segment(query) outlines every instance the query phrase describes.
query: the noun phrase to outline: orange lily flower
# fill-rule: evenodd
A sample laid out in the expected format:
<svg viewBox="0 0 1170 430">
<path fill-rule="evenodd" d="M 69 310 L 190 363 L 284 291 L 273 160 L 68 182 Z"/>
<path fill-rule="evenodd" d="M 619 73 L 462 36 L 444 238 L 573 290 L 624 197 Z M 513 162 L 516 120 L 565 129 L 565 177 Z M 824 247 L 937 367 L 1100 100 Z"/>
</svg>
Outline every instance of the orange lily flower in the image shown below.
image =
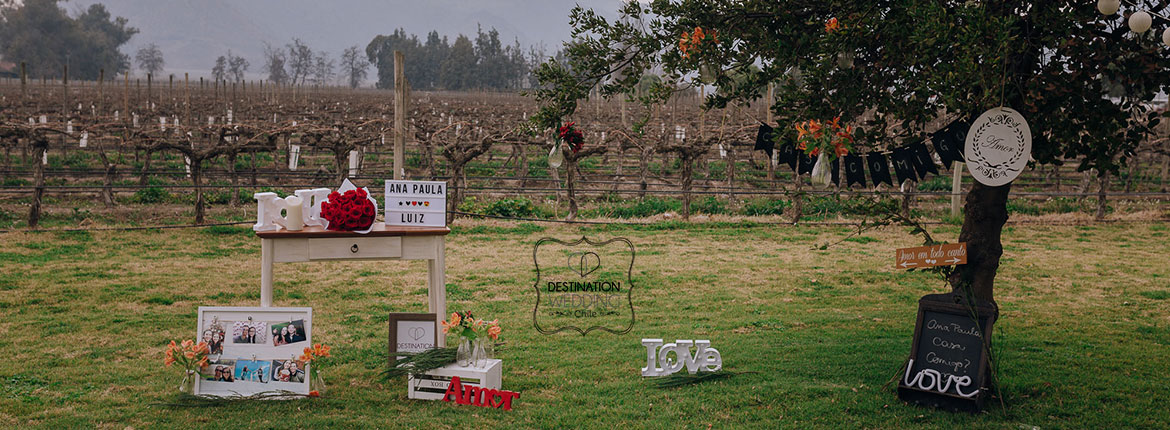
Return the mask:
<svg viewBox="0 0 1170 430">
<path fill-rule="evenodd" d="M 834 17 L 829 19 L 825 24 L 825 29 L 826 33 L 831 33 L 835 31 L 840 30 L 842 27 L 839 22 L 837 18 Z"/>
</svg>

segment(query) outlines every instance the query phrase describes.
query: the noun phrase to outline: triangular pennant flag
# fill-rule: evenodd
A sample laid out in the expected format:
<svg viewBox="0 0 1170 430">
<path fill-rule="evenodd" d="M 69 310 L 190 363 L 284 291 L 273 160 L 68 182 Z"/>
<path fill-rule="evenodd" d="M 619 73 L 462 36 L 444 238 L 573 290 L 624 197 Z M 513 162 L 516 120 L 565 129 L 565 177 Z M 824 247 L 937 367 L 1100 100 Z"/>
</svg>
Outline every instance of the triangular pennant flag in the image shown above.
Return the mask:
<svg viewBox="0 0 1170 430">
<path fill-rule="evenodd" d="M 832 161 L 830 165 L 831 173 L 831 181 L 836 185 L 840 185 L 840 163 L 841 165 L 840 157 Z"/>
<path fill-rule="evenodd" d="M 866 162 L 870 170 L 870 177 L 875 187 L 880 183 L 885 183 L 892 186 L 893 184 L 890 174 L 888 160 L 884 155 L 877 153 L 871 153 L 866 156 Z"/>
<path fill-rule="evenodd" d="M 754 150 L 762 150 L 766 152 L 770 158 L 773 152 L 775 144 L 773 133 L 774 129 L 768 125 L 764 124 L 761 124 L 758 130 Z"/>
<path fill-rule="evenodd" d="M 895 173 L 898 178 L 899 185 L 907 181 L 915 181 L 919 178 L 916 176 L 914 164 L 914 155 L 908 147 L 901 147 L 893 149 L 891 157 Z"/>
<path fill-rule="evenodd" d="M 970 126 L 959 121 L 956 121 L 932 135 L 931 139 L 936 152 L 945 167 L 950 170 L 953 161 L 963 162 L 962 149 L 965 143 L 965 138 Z"/>
<path fill-rule="evenodd" d="M 792 144 L 782 137 L 781 141 L 776 149 L 777 153 L 777 165 L 788 164 L 791 169 L 795 170 L 796 156 L 796 152 L 794 147 Z"/>
<path fill-rule="evenodd" d="M 844 157 L 845 173 L 847 183 L 847 187 L 857 184 L 864 188 L 866 184 L 864 163 L 862 157 L 850 154 Z"/>
<path fill-rule="evenodd" d="M 908 149 L 911 151 L 913 164 L 919 177 L 925 179 L 928 173 L 932 173 L 937 176 L 939 173 L 933 159 L 924 143 L 917 143 L 908 146 Z"/>
<path fill-rule="evenodd" d="M 798 154 L 799 158 L 798 173 L 802 175 L 807 174 L 811 174 L 814 168 L 815 160 L 805 153 L 802 152 Z"/>
</svg>

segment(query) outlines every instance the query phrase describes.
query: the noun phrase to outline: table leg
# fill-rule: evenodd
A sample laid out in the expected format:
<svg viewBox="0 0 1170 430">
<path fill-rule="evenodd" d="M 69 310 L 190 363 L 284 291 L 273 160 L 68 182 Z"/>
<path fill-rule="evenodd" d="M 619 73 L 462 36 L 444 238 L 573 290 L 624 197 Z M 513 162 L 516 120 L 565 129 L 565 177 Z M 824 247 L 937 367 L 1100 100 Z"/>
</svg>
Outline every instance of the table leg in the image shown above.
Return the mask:
<svg viewBox="0 0 1170 430">
<path fill-rule="evenodd" d="M 436 314 L 437 324 L 444 320 L 446 316 L 445 283 L 445 242 L 442 236 L 435 238 L 436 254 L 434 259 L 427 260 L 428 266 L 428 290 L 429 312 Z M 446 336 L 440 335 L 438 338 L 438 347 L 446 347 Z"/>
<path fill-rule="evenodd" d="M 261 239 L 262 251 L 261 287 L 260 307 L 272 307 L 273 283 L 273 266 L 274 260 L 273 239 Z"/>
</svg>

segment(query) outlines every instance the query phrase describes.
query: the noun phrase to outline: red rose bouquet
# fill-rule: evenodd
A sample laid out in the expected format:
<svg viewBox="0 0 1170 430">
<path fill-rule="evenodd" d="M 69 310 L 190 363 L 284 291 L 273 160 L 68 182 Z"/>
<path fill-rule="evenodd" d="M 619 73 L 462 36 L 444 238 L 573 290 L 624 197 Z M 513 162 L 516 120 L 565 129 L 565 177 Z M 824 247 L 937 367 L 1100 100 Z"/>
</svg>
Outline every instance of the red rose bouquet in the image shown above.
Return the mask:
<svg viewBox="0 0 1170 430">
<path fill-rule="evenodd" d="M 569 122 L 558 129 L 558 136 L 560 140 L 568 144 L 573 153 L 577 153 L 583 146 L 584 142 L 583 133 L 575 128 L 575 122 Z"/>
<path fill-rule="evenodd" d="M 370 197 L 366 188 L 358 189 L 347 182 L 348 187 L 344 185 L 337 191 L 330 193 L 326 201 L 321 204 L 321 215 L 327 222 L 326 229 L 337 231 L 349 231 L 368 232 L 375 220 L 377 213 L 376 203 Z"/>
</svg>

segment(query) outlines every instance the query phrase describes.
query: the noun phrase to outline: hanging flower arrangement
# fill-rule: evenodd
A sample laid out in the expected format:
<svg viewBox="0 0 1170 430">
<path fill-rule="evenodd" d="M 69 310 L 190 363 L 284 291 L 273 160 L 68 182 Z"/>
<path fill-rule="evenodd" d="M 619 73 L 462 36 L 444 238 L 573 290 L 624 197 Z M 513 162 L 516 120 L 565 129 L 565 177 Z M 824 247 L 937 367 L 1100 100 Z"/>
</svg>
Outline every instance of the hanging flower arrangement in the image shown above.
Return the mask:
<svg viewBox="0 0 1170 430">
<path fill-rule="evenodd" d="M 569 122 L 558 129 L 558 140 L 566 143 L 574 154 L 578 152 L 583 147 L 584 141 L 583 133 L 575 128 L 575 122 Z"/>
<path fill-rule="evenodd" d="M 698 51 L 702 46 L 703 42 L 708 39 L 715 44 L 719 44 L 718 36 L 718 32 L 714 30 L 706 31 L 697 25 L 693 31 L 683 31 L 679 40 L 679 49 L 683 58 L 690 58 L 691 53 Z"/>
<path fill-rule="evenodd" d="M 854 142 L 852 126 L 843 126 L 839 125 L 840 118 L 836 117 L 831 121 L 810 120 L 799 122 L 795 126 L 798 133 L 796 148 L 815 158 L 824 153 L 829 162 L 837 158 L 848 154 Z"/>
</svg>

